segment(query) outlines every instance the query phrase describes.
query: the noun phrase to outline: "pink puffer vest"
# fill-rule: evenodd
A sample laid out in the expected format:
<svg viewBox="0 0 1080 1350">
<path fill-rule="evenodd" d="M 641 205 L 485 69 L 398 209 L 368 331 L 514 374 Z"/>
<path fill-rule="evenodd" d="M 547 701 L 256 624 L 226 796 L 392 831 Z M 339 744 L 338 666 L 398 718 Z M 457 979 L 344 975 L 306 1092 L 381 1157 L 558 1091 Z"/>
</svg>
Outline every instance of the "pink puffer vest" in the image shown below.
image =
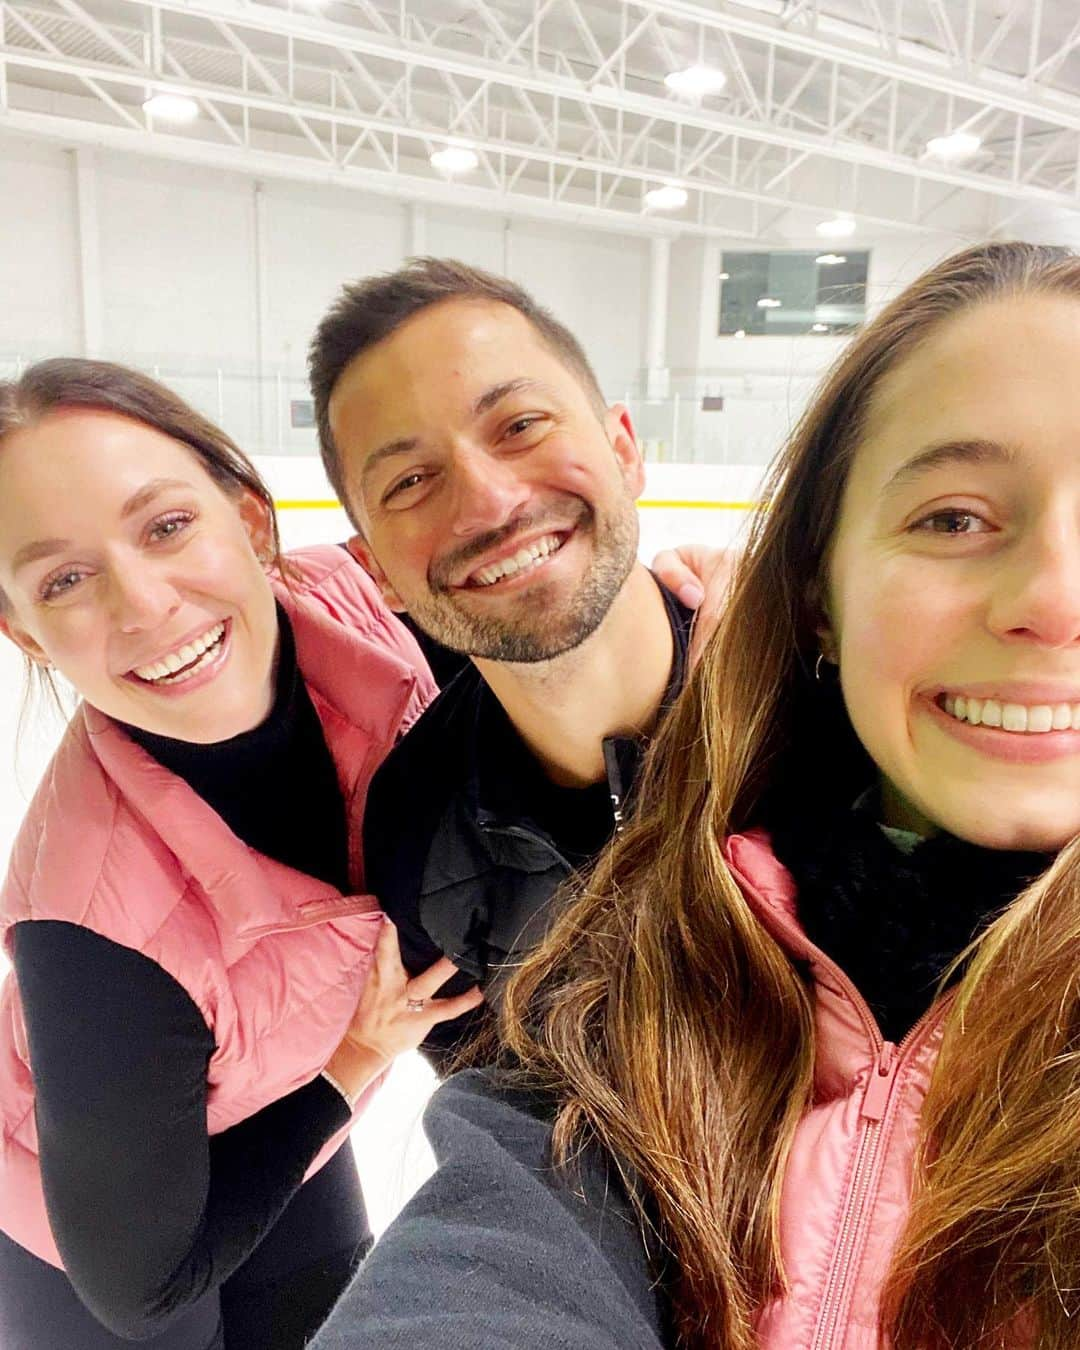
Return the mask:
<svg viewBox="0 0 1080 1350">
<path fill-rule="evenodd" d="M 349 820 L 350 896 L 250 850 L 184 782 L 159 765 L 106 716 L 81 704 L 38 789 L 16 842 L 0 901 L 0 933 L 29 918 L 72 921 L 150 957 L 179 981 L 202 1011 L 217 1046 L 209 1065 L 208 1129 L 221 1132 L 314 1078 L 337 1046 L 356 1007 L 382 919 L 374 897 L 362 894 L 361 819 L 370 777 L 401 731 L 416 719 L 435 689 L 416 642 L 384 606 L 373 583 L 344 549 L 328 546 L 302 550 L 289 557 L 301 580 L 274 588 L 293 625 L 300 671 L 318 713 L 338 775 Z M 0 1229 L 53 1265 L 62 1265 L 48 1225 L 38 1162 L 33 1088 L 18 990 L 12 971 L 0 991 Z M 328 1143 L 308 1171 L 315 1172 L 347 1137 L 347 1128 Z M 281 783 L 283 794 L 303 789 L 301 784 Z"/>
<path fill-rule="evenodd" d="M 798 1126 L 784 1180 L 781 1202 L 781 1241 L 790 1292 L 761 1311 L 758 1322 L 759 1341 L 766 1350 L 879 1350 L 878 1305 L 882 1284 L 907 1215 L 913 1176 L 918 1120 L 941 1039 L 948 998 L 938 1001 L 898 1046 L 883 1041 L 869 1008 L 845 974 L 806 938 L 796 919 L 794 879 L 773 855 L 764 833 L 752 831 L 727 841 L 728 864 L 755 914 L 791 957 L 809 963 L 814 981 L 817 1058 L 812 1107 Z"/>
</svg>

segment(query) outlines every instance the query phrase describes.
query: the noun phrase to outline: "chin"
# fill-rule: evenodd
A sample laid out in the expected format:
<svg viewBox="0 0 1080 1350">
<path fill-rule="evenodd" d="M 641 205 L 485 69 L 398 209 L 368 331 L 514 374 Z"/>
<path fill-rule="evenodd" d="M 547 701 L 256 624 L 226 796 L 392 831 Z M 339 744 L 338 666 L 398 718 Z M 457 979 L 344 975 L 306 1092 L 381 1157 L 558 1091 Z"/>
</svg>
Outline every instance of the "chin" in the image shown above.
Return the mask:
<svg viewBox="0 0 1080 1350">
<path fill-rule="evenodd" d="M 1012 812 L 1006 815 L 988 811 L 970 815 L 966 813 L 946 822 L 944 828 L 956 836 L 978 846 L 1005 851 L 1026 851 L 1044 853 L 1057 853 L 1080 832 L 1080 822 L 1073 813 L 1063 813 L 1056 819 L 1043 813 L 1029 812 Z"/>
</svg>

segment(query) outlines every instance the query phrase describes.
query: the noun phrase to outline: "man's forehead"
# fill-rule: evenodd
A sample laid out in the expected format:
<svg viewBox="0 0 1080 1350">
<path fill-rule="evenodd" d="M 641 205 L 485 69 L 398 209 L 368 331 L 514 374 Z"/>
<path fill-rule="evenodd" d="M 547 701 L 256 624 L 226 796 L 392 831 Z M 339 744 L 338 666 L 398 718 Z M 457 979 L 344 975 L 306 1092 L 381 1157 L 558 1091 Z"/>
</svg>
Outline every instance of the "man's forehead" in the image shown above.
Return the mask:
<svg viewBox="0 0 1080 1350">
<path fill-rule="evenodd" d="M 549 395 L 576 379 L 528 320 L 514 308 L 500 302 L 455 299 L 432 306 L 409 319 L 385 339 L 360 353 L 345 367 L 330 397 L 329 410 L 332 427 L 347 439 L 363 426 L 365 439 L 374 422 L 393 421 L 401 434 L 410 434 L 404 422 L 449 404 L 461 415 L 479 415 L 490 408 L 492 391 L 508 392 L 544 386 Z"/>
</svg>

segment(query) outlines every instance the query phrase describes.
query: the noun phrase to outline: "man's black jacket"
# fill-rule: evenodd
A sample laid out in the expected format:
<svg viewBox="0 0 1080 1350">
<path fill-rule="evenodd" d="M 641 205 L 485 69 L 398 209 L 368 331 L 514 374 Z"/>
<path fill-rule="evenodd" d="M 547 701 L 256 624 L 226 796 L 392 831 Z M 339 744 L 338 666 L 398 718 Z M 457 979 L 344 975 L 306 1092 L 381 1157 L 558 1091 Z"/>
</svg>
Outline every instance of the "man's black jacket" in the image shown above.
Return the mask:
<svg viewBox="0 0 1080 1350">
<path fill-rule="evenodd" d="M 582 790 L 555 788 L 546 778 L 486 682 L 471 662 L 455 676 L 387 758 L 372 781 L 365 810 L 364 835 L 366 884 L 398 928 L 403 963 L 415 975 L 446 953 L 462 971 L 441 992 L 449 994 L 489 980 L 511 957 L 535 945 L 546 929 L 548 903 L 560 883 L 598 851 L 615 830 L 631 792 L 644 747 L 636 738 L 607 738 L 603 744 L 608 783 Z M 675 641 L 672 673 L 661 704 L 665 709 L 679 692 L 685 676 L 692 613 L 660 584 Z M 422 1048 L 440 1068 L 478 1023 L 481 1012 L 437 1026 Z"/>
</svg>

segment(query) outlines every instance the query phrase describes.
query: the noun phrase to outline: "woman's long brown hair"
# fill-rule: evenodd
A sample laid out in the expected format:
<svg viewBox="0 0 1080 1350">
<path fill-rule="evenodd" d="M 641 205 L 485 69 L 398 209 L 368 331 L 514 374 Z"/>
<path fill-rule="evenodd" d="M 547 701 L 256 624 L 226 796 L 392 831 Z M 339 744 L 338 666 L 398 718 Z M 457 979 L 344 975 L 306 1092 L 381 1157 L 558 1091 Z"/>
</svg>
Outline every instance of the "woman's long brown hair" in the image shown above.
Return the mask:
<svg viewBox="0 0 1080 1350">
<path fill-rule="evenodd" d="M 554 1136 L 556 1160 L 568 1166 L 581 1146 L 597 1143 L 618 1159 L 658 1267 L 669 1283 L 681 1346 L 752 1350 L 754 1311 L 783 1288 L 778 1229 L 780 1184 L 793 1134 L 811 1090 L 814 1049 L 810 1001 L 803 980 L 754 917 L 723 860 L 723 838 L 755 822 L 766 796 L 807 764 L 807 729 L 818 720 L 812 676 L 825 565 L 850 465 L 879 381 L 948 317 L 979 304 L 1022 294 L 1080 295 L 1080 260 L 1064 251 L 1016 243 L 968 249 L 923 276 L 853 339 L 798 426 L 769 481 L 724 619 L 649 755 L 637 817 L 562 911 L 547 939 L 508 982 L 498 1030 L 509 1063 L 559 1100 Z M 893 1265 L 883 1304 L 883 1335 L 899 1350 L 1004 1346 L 1018 1315 L 1043 1350 L 1080 1346 L 1080 1269 L 1080 914 L 1077 847 L 1069 846 L 1048 873 L 1013 904 L 976 944 L 959 987 L 924 1113 L 924 1146 L 910 1221 Z M 830 759 L 815 770 L 835 784 L 872 768 L 840 715 L 822 740 Z"/>
</svg>

